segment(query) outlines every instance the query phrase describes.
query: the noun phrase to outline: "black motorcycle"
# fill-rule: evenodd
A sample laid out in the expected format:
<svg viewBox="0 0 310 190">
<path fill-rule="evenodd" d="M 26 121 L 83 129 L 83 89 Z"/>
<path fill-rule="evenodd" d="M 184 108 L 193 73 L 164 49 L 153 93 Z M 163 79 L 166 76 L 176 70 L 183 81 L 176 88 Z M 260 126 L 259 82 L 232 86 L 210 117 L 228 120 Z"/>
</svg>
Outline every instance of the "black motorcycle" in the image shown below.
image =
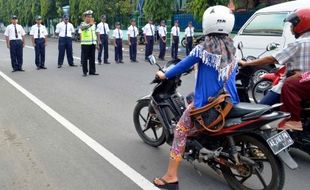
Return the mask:
<svg viewBox="0 0 310 190">
<path fill-rule="evenodd" d="M 215 132 L 199 133 L 188 137 L 184 158 L 189 161 L 196 161 L 207 164 L 220 175 L 223 175 L 225 179 L 232 189 L 250 189 L 277 190 L 283 188 L 285 180 L 284 163 L 291 169 L 297 168 L 297 164 L 291 157 L 286 149 L 294 143 L 286 131 L 280 132 L 276 130 L 277 124 L 284 119 L 289 117 L 289 114 L 273 110 L 277 107 L 275 106 L 258 105 L 246 103 L 241 103 L 234 106 L 226 120 L 225 126 L 219 131 Z M 181 77 L 185 74 L 166 80 L 153 79 L 152 84 L 156 84 L 152 93 L 138 100 L 138 102 L 134 110 L 133 119 L 136 131 L 143 141 L 150 146 L 157 147 L 165 143 L 171 145 L 173 140 L 175 127 L 182 114 L 186 108 L 186 104 L 182 95 L 177 92 L 177 88 L 182 84 Z M 178 60 L 168 62 L 163 68 L 157 64 L 154 56 L 150 56 L 150 63 L 158 66 L 161 71 L 165 71 L 179 62 Z"/>
<path fill-rule="evenodd" d="M 205 35 L 194 35 L 193 38 L 193 46 L 195 46 L 199 44 L 205 40 Z M 186 45 L 186 39 L 184 36 L 181 41 L 181 44 L 185 49 Z"/>
</svg>

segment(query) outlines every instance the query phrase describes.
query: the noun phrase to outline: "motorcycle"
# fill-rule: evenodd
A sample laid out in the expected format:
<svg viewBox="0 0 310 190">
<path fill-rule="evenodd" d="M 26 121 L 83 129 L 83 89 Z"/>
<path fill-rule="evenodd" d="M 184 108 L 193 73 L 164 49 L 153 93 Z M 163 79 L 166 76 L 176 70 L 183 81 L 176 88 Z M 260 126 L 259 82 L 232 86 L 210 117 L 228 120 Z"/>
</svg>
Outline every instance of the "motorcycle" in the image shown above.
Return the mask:
<svg viewBox="0 0 310 190">
<path fill-rule="evenodd" d="M 244 67 L 240 68 L 236 77 L 236 83 L 239 96 L 241 102 L 246 102 L 250 103 L 251 101 L 250 96 L 249 98 L 249 93 L 252 89 L 255 83 L 260 80 L 259 76 L 271 72 L 276 67 L 273 65 L 266 65 L 268 66 L 264 66 Z M 239 42 L 237 47 L 239 50 L 241 54 L 242 60 L 253 60 L 257 59 L 257 58 L 253 56 L 249 56 L 245 57 L 243 51 L 243 43 Z M 258 58 L 260 57 L 267 52 L 276 49 L 278 46 L 278 44 L 272 43 L 267 45 L 266 50 L 259 55 Z"/>
<path fill-rule="evenodd" d="M 194 47 L 199 44 L 205 40 L 205 35 L 194 35 L 193 38 L 193 45 Z M 186 37 L 183 37 L 181 41 L 181 44 L 185 49 L 186 45 Z"/>
<path fill-rule="evenodd" d="M 260 76 L 261 80 L 258 81 L 254 86 L 252 90 L 252 96 L 254 100 L 255 103 L 259 103 L 262 97 L 263 97 L 270 91 L 272 87 L 279 84 L 279 82 L 283 82 L 285 81 L 281 81 L 284 77 L 288 77 L 294 74 L 294 71 L 287 71 L 287 70 L 286 66 L 284 66 L 280 68 L 271 73 L 264 74 Z M 299 149 L 309 154 L 310 154 L 310 100 L 306 101 L 305 101 L 301 103 L 302 110 L 302 117 L 303 131 L 288 131 L 295 143 L 292 147 L 295 148 Z M 280 102 L 280 97 L 277 102 L 274 103 L 276 103 Z"/>
<path fill-rule="evenodd" d="M 188 137 L 184 155 L 184 159 L 191 162 L 196 161 L 207 164 L 220 175 L 224 177 L 228 184 L 233 189 L 258 189 L 269 190 L 282 189 L 284 184 L 285 179 L 284 164 L 293 169 L 297 168 L 297 164 L 291 157 L 287 149 L 294 143 L 286 131 L 278 132 L 276 129 L 278 123 L 290 116 L 290 114 L 273 110 L 278 106 L 257 105 L 246 103 L 241 103 L 234 106 L 226 120 L 225 126 L 220 131 L 195 134 Z M 189 71 L 184 74 L 165 80 L 154 79 L 151 84 L 156 84 L 152 93 L 138 100 L 133 113 L 133 119 L 136 131 L 142 140 L 147 144 L 154 147 L 158 147 L 165 143 L 172 145 L 175 129 L 178 121 L 186 108 L 186 103 L 183 96 L 176 89 L 182 85 L 181 77 L 192 72 Z M 169 61 L 163 68 L 158 64 L 154 56 L 150 56 L 149 60 L 152 65 L 157 65 L 160 71 L 165 72 L 178 63 L 180 60 Z M 259 186 L 252 187 L 254 182 L 259 182 Z"/>
</svg>

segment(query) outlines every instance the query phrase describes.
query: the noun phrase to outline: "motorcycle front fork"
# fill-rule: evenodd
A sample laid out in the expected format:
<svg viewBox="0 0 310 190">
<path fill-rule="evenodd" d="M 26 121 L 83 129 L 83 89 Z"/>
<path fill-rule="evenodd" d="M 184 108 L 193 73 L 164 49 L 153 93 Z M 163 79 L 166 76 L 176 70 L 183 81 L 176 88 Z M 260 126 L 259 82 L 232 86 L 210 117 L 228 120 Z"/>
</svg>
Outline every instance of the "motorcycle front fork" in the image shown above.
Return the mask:
<svg viewBox="0 0 310 190">
<path fill-rule="evenodd" d="M 237 165 L 241 163 L 240 162 L 238 155 L 238 152 L 236 147 L 235 142 L 232 136 L 227 136 L 226 139 L 227 137 L 229 147 L 230 147 L 229 149 L 230 153 L 233 157 Z"/>
</svg>

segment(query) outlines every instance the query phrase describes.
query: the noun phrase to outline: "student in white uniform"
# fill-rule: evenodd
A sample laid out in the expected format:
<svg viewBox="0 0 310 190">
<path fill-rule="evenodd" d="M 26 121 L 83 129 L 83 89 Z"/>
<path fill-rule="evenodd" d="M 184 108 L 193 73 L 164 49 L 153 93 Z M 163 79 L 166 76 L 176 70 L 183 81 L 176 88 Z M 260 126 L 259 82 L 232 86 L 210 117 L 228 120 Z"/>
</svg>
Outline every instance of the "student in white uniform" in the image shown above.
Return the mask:
<svg viewBox="0 0 310 190">
<path fill-rule="evenodd" d="M 191 51 L 193 47 L 193 41 L 194 31 L 194 27 L 192 26 L 192 22 L 190 22 L 189 21 L 188 26 L 185 30 L 186 46 L 186 56 L 187 54 L 188 56 Z"/>
<path fill-rule="evenodd" d="M 23 48 L 25 45 L 25 34 L 26 34 L 22 26 L 18 24 L 18 19 L 16 15 L 11 16 L 11 24 L 7 26 L 4 34 L 6 38 L 6 43 L 8 48 L 10 49 L 11 63 L 13 70 L 12 72 L 20 71 L 24 71 L 22 67 L 23 63 Z"/>
<path fill-rule="evenodd" d="M 96 31 L 98 35 L 99 48 L 98 55 L 98 62 L 100 66 L 102 63 L 102 57 L 104 61 L 104 64 L 110 64 L 110 62 L 108 62 L 108 50 L 109 34 L 109 30 L 110 32 L 109 26 L 106 22 L 106 15 L 102 15 L 101 17 L 101 21 L 97 26 L 97 31 Z"/>
<path fill-rule="evenodd" d="M 63 17 L 63 21 L 57 24 L 56 27 L 55 33 L 58 34 L 59 38 L 58 51 L 59 49 L 58 60 L 58 68 L 61 68 L 63 64 L 65 53 L 67 54 L 67 59 L 69 66 L 73 66 L 72 67 L 76 66 L 74 63 L 73 57 L 72 40 L 72 34 L 75 33 L 75 30 L 73 26 L 69 21 L 69 19 L 68 15 L 64 15 Z"/>
<path fill-rule="evenodd" d="M 150 18 L 148 22 L 143 28 L 143 32 L 145 40 L 146 47 L 145 48 L 145 61 L 148 61 L 148 56 L 152 55 L 153 51 L 154 40 L 155 30 L 155 26 L 153 24 L 153 20 L 151 19 Z"/>
<path fill-rule="evenodd" d="M 160 37 L 159 40 L 160 40 L 159 45 L 160 52 L 159 54 L 159 58 L 160 60 L 164 60 L 165 55 L 166 51 L 166 43 L 167 29 L 165 23 L 165 22 L 163 19 L 160 24 L 159 31 L 158 29 L 159 37 Z"/>
<path fill-rule="evenodd" d="M 36 24 L 31 27 L 30 33 L 32 41 L 35 51 L 35 63 L 37 67 L 37 70 L 44 69 L 46 69 L 45 64 L 45 47 L 47 44 L 47 37 L 48 33 L 46 28 L 43 24 L 42 26 L 42 18 L 41 16 L 37 16 L 36 19 Z"/>
<path fill-rule="evenodd" d="M 115 24 L 115 30 L 113 32 L 114 41 L 115 51 L 115 60 L 116 64 L 123 63 L 123 54 L 122 47 L 123 41 L 122 43 L 123 34 L 122 30 L 120 28 L 120 24 L 121 23 L 117 22 Z"/>
<path fill-rule="evenodd" d="M 139 35 L 138 28 L 136 26 L 136 21 L 135 19 L 131 19 L 131 24 L 128 28 L 128 42 L 129 46 L 130 58 L 131 62 L 137 62 L 137 58 L 136 60 L 137 54 L 137 39 L 138 33 Z"/>
<path fill-rule="evenodd" d="M 177 58 L 178 60 L 178 52 L 179 40 L 180 30 L 178 20 L 176 20 L 173 27 L 172 26 L 171 33 L 172 44 L 171 49 L 171 57 L 176 60 Z"/>
</svg>

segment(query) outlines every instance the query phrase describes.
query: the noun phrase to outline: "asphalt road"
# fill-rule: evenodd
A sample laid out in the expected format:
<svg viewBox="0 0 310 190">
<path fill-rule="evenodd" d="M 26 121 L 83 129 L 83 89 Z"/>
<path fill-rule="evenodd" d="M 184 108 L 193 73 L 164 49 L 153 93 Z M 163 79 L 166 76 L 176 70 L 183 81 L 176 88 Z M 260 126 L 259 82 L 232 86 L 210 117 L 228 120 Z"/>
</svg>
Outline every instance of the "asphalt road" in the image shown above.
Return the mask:
<svg viewBox="0 0 310 190">
<path fill-rule="evenodd" d="M 0 40 L 0 71 L 12 79 L 67 120 L 100 144 L 149 181 L 165 172 L 168 161 L 169 148 L 166 144 L 159 148 L 151 148 L 142 142 L 135 131 L 132 119 L 132 113 L 137 99 L 149 93 L 152 87 L 149 83 L 153 78 L 157 68 L 148 64 L 143 61 L 143 49 L 139 54 L 139 63 L 130 63 L 128 56 L 128 47 L 125 46 L 124 58 L 125 64 L 97 65 L 98 76 L 82 77 L 82 67 L 68 67 L 65 60 L 64 68 L 57 69 L 57 40 L 50 39 L 47 47 L 46 64 L 48 69 L 37 71 L 34 62 L 34 50 L 27 46 L 24 50 L 24 68 L 26 72 L 11 73 L 9 52 L 4 42 Z M 131 190 L 142 189 L 133 181 L 117 169 L 84 142 L 32 101 L 0 76 L 0 190 L 51 190 L 120 190 L 124 189 Z M 200 190 L 229 189 L 225 181 L 209 168 L 197 165 L 202 175 L 199 175 L 190 163 L 184 162 L 180 170 L 180 185 L 182 190 Z M 285 190 L 309 190 L 310 157 L 304 153 L 293 149 L 292 154 L 299 164 L 299 169 L 292 171 L 286 168 L 286 177 Z M 180 89 L 180 93 L 187 93 L 193 90 L 194 76 L 186 76 Z M 74 43 L 74 56 L 80 57 L 80 44 Z M 110 60 L 113 64 L 114 54 L 110 45 Z M 75 63 L 79 65 L 79 60 L 75 58 Z M 31 45 L 28 40 L 26 45 Z M 4 39 L 1 34 L 0 39 Z"/>
</svg>

